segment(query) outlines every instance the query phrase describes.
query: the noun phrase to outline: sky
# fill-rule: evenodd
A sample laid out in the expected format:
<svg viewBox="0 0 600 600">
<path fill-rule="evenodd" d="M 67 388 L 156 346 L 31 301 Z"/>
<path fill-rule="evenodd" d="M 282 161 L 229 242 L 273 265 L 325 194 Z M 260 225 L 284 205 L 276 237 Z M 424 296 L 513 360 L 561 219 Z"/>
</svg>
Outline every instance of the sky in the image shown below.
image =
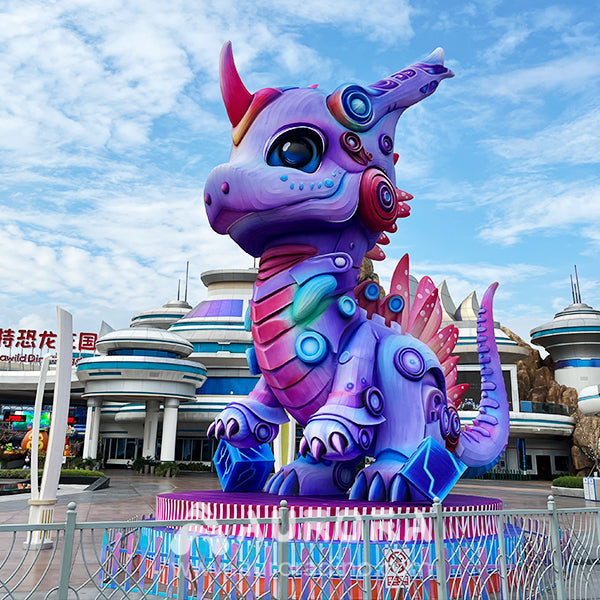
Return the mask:
<svg viewBox="0 0 600 600">
<path fill-rule="evenodd" d="M 190 261 L 188 301 L 194 306 L 206 296 L 199 274 L 210 269 L 251 267 L 254 262 L 229 239 L 210 230 L 204 209 L 203 186 L 211 169 L 228 160 L 232 130 L 219 94 L 218 57 L 223 42 L 231 40 L 238 69 L 248 89 L 313 85 L 330 92 L 344 83 L 370 84 L 427 56 L 435 47 L 442 46 L 455 77 L 442 83 L 434 95 L 403 113 L 396 130 L 397 186 L 413 195 L 411 217 L 402 221 L 376 270 L 386 284 L 398 259 L 408 251 L 413 275 L 430 275 L 437 285 L 445 279 L 457 306 L 473 289 L 480 298 L 490 282 L 499 281 L 494 317 L 528 341 L 530 329 L 547 321 L 572 301 L 570 275 L 577 264 L 583 301 L 600 309 L 600 12 L 592 1 L 338 0 L 215 0 L 4 0 L 0 1 L 0 328 L 56 329 L 56 305 L 73 313 L 75 331 L 98 331 L 103 320 L 115 328 L 128 327 L 132 315 L 173 300 Z"/>
</svg>

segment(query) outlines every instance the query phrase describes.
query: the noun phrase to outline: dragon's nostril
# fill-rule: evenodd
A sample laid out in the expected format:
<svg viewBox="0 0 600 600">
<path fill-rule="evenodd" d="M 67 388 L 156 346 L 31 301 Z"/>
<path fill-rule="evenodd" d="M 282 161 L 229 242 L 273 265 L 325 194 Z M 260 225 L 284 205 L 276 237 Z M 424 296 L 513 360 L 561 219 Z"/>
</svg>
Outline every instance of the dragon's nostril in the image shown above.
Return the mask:
<svg viewBox="0 0 600 600">
<path fill-rule="evenodd" d="M 229 183 L 225 181 L 226 182 L 223 182 L 221 186 L 221 190 L 224 194 L 228 194 L 230 190 L 230 188 Z"/>
<path fill-rule="evenodd" d="M 205 193 L 204 197 L 204 201 L 207 206 L 210 206 L 212 202 L 212 201 L 211 197 L 209 193 Z"/>
</svg>

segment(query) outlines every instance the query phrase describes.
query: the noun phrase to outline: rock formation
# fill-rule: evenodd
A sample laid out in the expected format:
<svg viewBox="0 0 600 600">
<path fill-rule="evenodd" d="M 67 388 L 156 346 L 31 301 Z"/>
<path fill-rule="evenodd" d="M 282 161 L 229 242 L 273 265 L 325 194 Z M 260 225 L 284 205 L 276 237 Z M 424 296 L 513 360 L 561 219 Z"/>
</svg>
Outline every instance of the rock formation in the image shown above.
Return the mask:
<svg viewBox="0 0 600 600">
<path fill-rule="evenodd" d="M 571 455 L 574 469 L 578 475 L 586 476 L 598 469 L 598 464 L 600 457 L 600 450 L 598 446 L 600 435 L 600 418 L 584 416 L 577 408 L 578 394 L 576 389 L 559 384 L 554 378 L 554 367 L 552 359 L 548 356 L 542 359 L 540 353 L 507 328 L 502 327 L 503 331 L 513 340 L 529 351 L 528 357 L 517 362 L 517 374 L 519 397 L 521 401 L 529 401 L 538 403 L 561 404 L 569 407 L 570 413 L 574 418 L 576 423 L 572 438 Z"/>
</svg>

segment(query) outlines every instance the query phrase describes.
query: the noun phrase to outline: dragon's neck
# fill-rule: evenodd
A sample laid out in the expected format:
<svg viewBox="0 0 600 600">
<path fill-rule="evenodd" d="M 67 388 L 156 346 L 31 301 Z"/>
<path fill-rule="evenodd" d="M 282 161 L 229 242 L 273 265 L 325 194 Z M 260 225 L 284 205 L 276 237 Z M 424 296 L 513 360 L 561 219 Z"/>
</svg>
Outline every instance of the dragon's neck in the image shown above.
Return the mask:
<svg viewBox="0 0 600 600">
<path fill-rule="evenodd" d="M 308 259 L 318 254 L 318 250 L 313 246 L 297 244 L 273 247 L 265 252 L 261 257 L 257 279 L 257 286 L 290 269 Z"/>
<path fill-rule="evenodd" d="M 354 266 L 352 257 L 341 252 L 323 254 L 313 246 L 294 244 L 274 247 L 264 253 L 261 260 L 252 303 L 252 330 L 258 362 L 266 382 L 283 405 L 301 424 L 325 402 L 330 389 L 340 342 L 349 329 L 356 326 L 356 321 L 340 314 L 336 300 L 345 295 L 351 295 L 358 276 L 358 267 Z M 302 337 L 307 335 L 324 340 L 324 354 L 313 361 L 298 349 Z M 302 399 L 302 406 L 297 406 L 298 399 Z"/>
</svg>

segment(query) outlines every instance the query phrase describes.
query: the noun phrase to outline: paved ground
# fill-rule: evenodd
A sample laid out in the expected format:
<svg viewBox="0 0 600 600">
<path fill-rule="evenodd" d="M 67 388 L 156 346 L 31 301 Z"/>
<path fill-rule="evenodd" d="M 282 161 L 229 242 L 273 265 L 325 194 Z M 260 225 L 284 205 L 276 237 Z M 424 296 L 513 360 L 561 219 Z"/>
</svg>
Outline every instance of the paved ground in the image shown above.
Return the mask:
<svg viewBox="0 0 600 600">
<path fill-rule="evenodd" d="M 67 504 L 75 501 L 77 505 L 78 521 L 103 521 L 126 520 L 154 514 L 155 508 L 155 498 L 157 494 L 181 491 L 220 489 L 217 477 L 209 474 L 184 474 L 172 479 L 137 474 L 129 470 L 107 470 L 106 474 L 111 478 L 110 487 L 103 490 L 85 491 L 86 486 L 78 485 L 61 486 L 55 511 L 55 521 L 63 521 Z M 550 490 L 550 482 L 539 482 L 467 480 L 458 484 L 454 489 L 456 493 L 497 498 L 503 500 L 505 508 L 511 509 L 528 508 L 545 508 Z M 0 523 L 26 523 L 28 519 L 28 494 L 13 496 L 0 496 Z M 556 500 L 559 508 L 595 506 L 600 507 L 600 503 L 588 502 L 580 498 L 558 496 Z"/>
</svg>

